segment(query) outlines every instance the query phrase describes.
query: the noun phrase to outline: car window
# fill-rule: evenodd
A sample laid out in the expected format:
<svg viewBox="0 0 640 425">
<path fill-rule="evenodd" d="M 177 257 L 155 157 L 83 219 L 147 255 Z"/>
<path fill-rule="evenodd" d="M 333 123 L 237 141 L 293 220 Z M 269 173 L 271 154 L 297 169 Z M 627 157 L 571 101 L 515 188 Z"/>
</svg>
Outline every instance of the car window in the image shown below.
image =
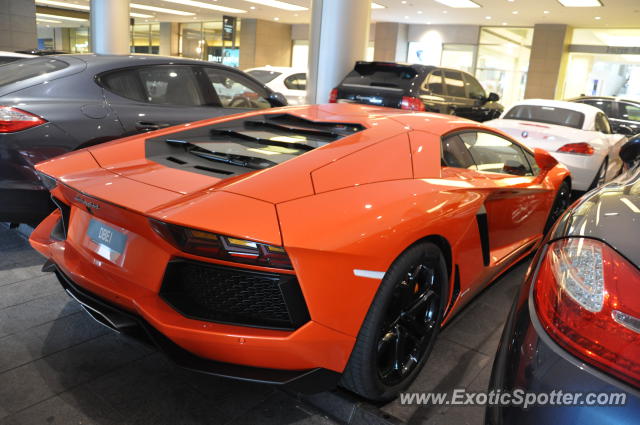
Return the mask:
<svg viewBox="0 0 640 425">
<path fill-rule="evenodd" d="M 159 66 L 147 66 L 139 68 L 131 68 L 113 72 L 101 77 L 101 82 L 106 89 L 120 96 L 133 100 L 155 104 L 168 105 L 197 106 L 204 106 L 205 102 L 192 67 L 188 66 L 172 66 L 163 65 Z"/>
<path fill-rule="evenodd" d="M 446 70 L 444 72 L 444 76 L 447 94 L 448 96 L 459 97 L 466 97 L 465 86 L 462 77 L 462 73 L 458 71 Z"/>
<path fill-rule="evenodd" d="M 634 105 L 629 103 L 621 102 L 619 104 L 620 118 L 626 120 L 636 121 L 640 121 L 640 105 Z"/>
<path fill-rule="evenodd" d="M 362 86 L 385 87 L 393 89 L 405 90 L 410 89 L 419 73 L 418 71 L 410 66 L 399 64 L 394 64 L 371 62 L 357 62 L 354 68 L 344 79 L 341 84 L 344 86 Z"/>
<path fill-rule="evenodd" d="M 258 69 L 254 70 L 250 70 L 246 72 L 263 84 L 266 84 L 272 81 L 282 73 L 274 71 L 268 70 L 261 70 Z"/>
<path fill-rule="evenodd" d="M 291 75 L 284 80 L 284 84 L 288 89 L 293 90 L 306 90 L 306 86 L 307 80 L 305 73 L 299 73 Z"/>
<path fill-rule="evenodd" d="M 568 109 L 549 106 L 535 105 L 518 105 L 511 108 L 502 119 L 508 119 L 528 121 L 538 122 L 557 125 L 570 127 L 578 129 L 582 129 L 585 117 L 583 113 Z"/>
<path fill-rule="evenodd" d="M 27 59 L 15 61 L 2 65 L 0 73 L 0 87 L 50 73 L 64 69 L 70 65 L 60 60 L 47 58 L 27 58 Z"/>
<path fill-rule="evenodd" d="M 612 117 L 614 116 L 613 105 L 611 101 L 599 99 L 586 99 L 584 100 L 580 100 L 580 104 L 581 103 L 587 104 L 598 108 L 604 112 L 607 116 Z"/>
<path fill-rule="evenodd" d="M 469 97 L 475 99 L 483 99 L 486 97 L 486 93 L 484 89 L 478 81 L 472 76 L 468 74 L 463 74 L 464 80 Z"/>
<path fill-rule="evenodd" d="M 443 165 L 451 167 L 470 169 L 477 169 L 476 165 L 468 149 L 458 135 L 452 135 L 454 136 L 449 136 L 443 139 L 442 144 L 442 155 Z"/>
<path fill-rule="evenodd" d="M 504 138 L 494 134 L 485 132 L 467 132 L 459 134 L 459 136 L 469 151 L 479 171 L 522 176 L 532 176 L 533 173 L 523 150 L 520 146 Z"/>
<path fill-rule="evenodd" d="M 541 170 L 536 161 L 535 158 L 534 154 L 525 149 L 523 149 L 524 154 L 527 159 L 530 166 L 534 175 L 539 175 Z"/>
<path fill-rule="evenodd" d="M 595 128 L 596 130 L 605 134 L 610 134 L 612 133 L 611 128 L 609 122 L 604 113 L 599 113 L 596 115 L 595 124 Z"/>
<path fill-rule="evenodd" d="M 251 81 L 240 76 L 220 69 L 206 67 L 205 72 L 218 96 L 223 107 L 228 108 L 250 108 L 257 109 L 268 108 L 271 106 L 267 99 L 260 93 L 258 88 Z"/>
<path fill-rule="evenodd" d="M 428 75 L 423 86 L 423 90 L 426 90 L 436 95 L 444 95 L 444 88 L 442 76 L 442 71 L 439 70 L 435 70 Z"/>
</svg>

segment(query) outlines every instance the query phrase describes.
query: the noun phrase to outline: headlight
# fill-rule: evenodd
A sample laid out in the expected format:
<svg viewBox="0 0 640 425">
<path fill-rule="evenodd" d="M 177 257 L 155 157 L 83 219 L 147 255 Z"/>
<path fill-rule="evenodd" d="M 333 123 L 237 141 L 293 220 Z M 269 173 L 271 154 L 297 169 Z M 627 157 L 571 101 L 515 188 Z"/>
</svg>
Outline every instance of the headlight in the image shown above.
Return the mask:
<svg viewBox="0 0 640 425">
<path fill-rule="evenodd" d="M 286 269 L 293 269 L 285 248 L 212 233 L 180 226 L 152 219 L 149 219 L 151 226 L 156 233 L 180 250 L 194 255 L 253 265 Z"/>
</svg>

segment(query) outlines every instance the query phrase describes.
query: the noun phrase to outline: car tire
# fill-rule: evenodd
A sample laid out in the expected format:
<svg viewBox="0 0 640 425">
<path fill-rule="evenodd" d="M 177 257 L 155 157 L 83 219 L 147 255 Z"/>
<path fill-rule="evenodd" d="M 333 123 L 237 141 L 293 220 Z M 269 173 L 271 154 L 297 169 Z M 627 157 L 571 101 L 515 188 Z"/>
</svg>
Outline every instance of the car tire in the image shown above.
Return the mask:
<svg viewBox="0 0 640 425">
<path fill-rule="evenodd" d="M 605 158 L 602 163 L 597 172 L 591 185 L 588 190 L 590 190 L 589 191 L 598 187 L 605 183 L 606 177 L 606 171 L 608 167 L 608 157 L 605 157 Z"/>
<path fill-rule="evenodd" d="M 553 225 L 560 217 L 564 212 L 571 202 L 571 189 L 569 184 L 565 179 L 560 186 L 557 192 L 546 223 L 544 229 L 544 234 L 547 234 Z"/>
<path fill-rule="evenodd" d="M 377 401 L 385 401 L 393 399 L 413 381 L 425 363 L 431 352 L 439 331 L 449 294 L 447 268 L 441 251 L 434 243 L 420 242 L 411 246 L 397 258 L 386 273 L 381 283 L 360 330 L 353 350 L 341 380 L 342 386 L 370 400 Z"/>
</svg>

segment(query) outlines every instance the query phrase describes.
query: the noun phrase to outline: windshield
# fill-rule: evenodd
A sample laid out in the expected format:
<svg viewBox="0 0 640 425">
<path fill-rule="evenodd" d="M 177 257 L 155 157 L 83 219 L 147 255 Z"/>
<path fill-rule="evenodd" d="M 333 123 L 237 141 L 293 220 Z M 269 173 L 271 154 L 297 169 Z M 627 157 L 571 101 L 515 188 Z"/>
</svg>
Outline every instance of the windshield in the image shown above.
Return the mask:
<svg viewBox="0 0 640 425">
<path fill-rule="evenodd" d="M 29 79 L 38 76 L 54 72 L 70 66 L 66 63 L 59 60 L 47 58 L 29 58 L 12 62 L 0 66 L 0 87 L 2 87 L 17 82 Z"/>
<path fill-rule="evenodd" d="M 254 170 L 268 168 L 294 158 L 304 153 L 365 129 L 361 124 L 326 122 L 315 122 L 287 114 L 268 114 L 248 117 L 193 129 L 178 132 L 157 138 L 147 139 L 146 144 L 147 158 L 173 168 L 189 169 L 202 171 L 223 176 L 239 175 Z"/>
<path fill-rule="evenodd" d="M 260 82 L 260 83 L 265 84 L 269 83 L 281 74 L 280 72 L 265 70 L 251 70 L 246 72 Z"/>
<path fill-rule="evenodd" d="M 518 105 L 509 110 L 502 119 L 507 119 L 531 121 L 557 125 L 571 127 L 571 128 L 582 129 L 585 117 L 583 113 L 573 110 L 549 106 L 529 105 Z"/>
<path fill-rule="evenodd" d="M 343 86 L 369 86 L 395 88 L 407 89 L 418 74 L 417 70 L 405 65 L 398 65 L 391 63 L 370 63 L 366 62 L 356 64 L 355 68 L 345 78 L 342 83 Z"/>
</svg>

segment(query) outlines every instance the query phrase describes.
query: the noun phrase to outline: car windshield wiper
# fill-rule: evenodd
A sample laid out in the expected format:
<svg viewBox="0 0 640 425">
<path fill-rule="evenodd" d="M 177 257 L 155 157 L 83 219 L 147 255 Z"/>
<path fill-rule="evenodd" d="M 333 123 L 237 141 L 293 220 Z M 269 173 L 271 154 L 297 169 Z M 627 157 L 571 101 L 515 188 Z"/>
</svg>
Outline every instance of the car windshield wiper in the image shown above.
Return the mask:
<svg viewBox="0 0 640 425">
<path fill-rule="evenodd" d="M 211 135 L 221 135 L 235 137 L 244 140 L 264 145 L 278 146 L 290 148 L 297 148 L 302 150 L 309 151 L 315 149 L 315 147 L 304 143 L 292 142 L 287 142 L 277 141 L 269 139 L 264 139 L 259 137 L 255 137 L 235 130 L 223 129 L 211 129 L 210 132 Z"/>
<path fill-rule="evenodd" d="M 277 165 L 279 163 L 262 158 L 238 154 L 230 154 L 208 150 L 190 142 L 184 140 L 170 139 L 166 139 L 165 142 L 171 145 L 184 147 L 185 151 L 190 154 L 209 160 L 213 161 L 226 163 L 232 165 L 259 170 Z"/>
</svg>

